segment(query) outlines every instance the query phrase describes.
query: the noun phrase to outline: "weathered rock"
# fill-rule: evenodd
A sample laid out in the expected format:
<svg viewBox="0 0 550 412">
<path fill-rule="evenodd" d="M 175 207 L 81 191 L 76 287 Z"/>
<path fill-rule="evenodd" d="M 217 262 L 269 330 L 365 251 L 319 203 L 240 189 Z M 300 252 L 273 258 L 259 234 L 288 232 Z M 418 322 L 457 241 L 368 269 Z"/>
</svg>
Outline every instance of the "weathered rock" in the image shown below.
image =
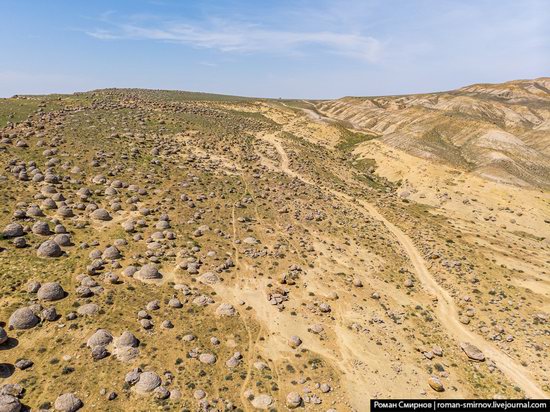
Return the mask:
<svg viewBox="0 0 550 412">
<path fill-rule="evenodd" d="M 147 264 L 143 266 L 134 274 L 134 278 L 141 280 L 154 280 L 161 279 L 162 275 L 158 270 L 157 266 L 153 264 Z"/>
<path fill-rule="evenodd" d="M 22 397 L 24 394 L 25 390 L 20 384 L 16 383 L 12 384 L 5 384 L 0 386 L 0 395 L 10 395 L 15 397 L 18 398 Z"/>
<path fill-rule="evenodd" d="M 91 213 L 91 217 L 96 220 L 103 221 L 110 221 L 112 218 L 108 211 L 102 208 L 98 208 Z"/>
<path fill-rule="evenodd" d="M 470 343 L 466 342 L 464 342 L 460 344 L 461 349 L 463 350 L 470 359 L 478 361 L 484 361 L 485 357 L 481 350 L 475 346 Z"/>
<path fill-rule="evenodd" d="M 138 357 L 140 352 L 138 348 L 137 347 L 127 346 L 116 346 L 114 351 L 113 352 L 113 353 L 117 359 L 118 360 L 124 362 L 129 362 L 134 359 Z"/>
<path fill-rule="evenodd" d="M 227 317 L 231 317 L 236 316 L 237 313 L 235 309 L 231 304 L 227 303 L 223 303 L 216 309 L 216 313 L 218 316 Z"/>
<path fill-rule="evenodd" d="M 88 303 L 78 307 L 77 312 L 79 315 L 88 316 L 93 316 L 99 313 L 99 307 L 97 304 L 93 303 Z"/>
<path fill-rule="evenodd" d="M 430 376 L 429 380 L 428 378 L 428 383 L 432 389 L 436 391 L 437 392 L 442 392 L 445 390 L 443 384 L 439 378 L 435 376 Z"/>
<path fill-rule="evenodd" d="M 50 308 L 45 308 L 42 312 L 41 316 L 43 320 L 49 321 L 53 321 L 57 320 L 58 316 L 57 312 L 55 307 L 48 307 Z"/>
<path fill-rule="evenodd" d="M 47 240 L 41 244 L 37 250 L 37 254 L 39 257 L 52 258 L 62 256 L 63 252 L 61 248 L 55 241 L 51 240 Z"/>
<path fill-rule="evenodd" d="M 55 410 L 62 412 L 74 412 L 83 407 L 82 401 L 72 393 L 66 393 L 59 396 L 55 401 L 54 406 Z"/>
<path fill-rule="evenodd" d="M 33 366 L 34 364 L 35 363 L 31 360 L 27 359 L 20 359 L 13 365 L 17 368 L 21 370 L 25 370 Z"/>
<path fill-rule="evenodd" d="M 303 401 L 301 395 L 296 392 L 291 392 L 287 395 L 286 400 L 286 405 L 289 409 L 293 409 L 297 408 L 302 405 Z"/>
<path fill-rule="evenodd" d="M 1 395 L 0 396 L 0 412 L 20 412 L 22 407 L 22 406 L 19 400 L 14 396 L 7 394 L 3 394 Z"/>
<path fill-rule="evenodd" d="M 198 359 L 201 363 L 208 364 L 210 365 L 215 363 L 217 359 L 215 355 L 210 353 L 202 353 L 204 354 L 200 354 Z"/>
<path fill-rule="evenodd" d="M 179 308 L 183 307 L 183 305 L 179 299 L 175 298 L 171 298 L 168 303 L 169 306 L 173 308 Z"/>
<path fill-rule="evenodd" d="M 109 353 L 106 347 L 101 345 L 99 346 L 94 346 L 91 352 L 91 355 L 94 360 L 100 360 L 105 358 L 109 356 Z"/>
<path fill-rule="evenodd" d="M 43 284 L 38 291 L 37 294 L 38 299 L 48 301 L 54 301 L 62 299 L 65 297 L 65 292 L 61 285 L 57 282 L 49 282 Z"/>
<path fill-rule="evenodd" d="M 218 275 L 213 272 L 205 272 L 205 273 L 198 277 L 197 280 L 202 283 L 208 285 L 212 285 L 220 282 Z"/>
<path fill-rule="evenodd" d="M 139 340 L 132 333 L 128 331 L 124 331 L 121 335 L 121 336 L 116 339 L 116 346 L 121 347 L 137 347 L 139 344 Z"/>
<path fill-rule="evenodd" d="M 108 260 L 113 260 L 120 259 L 122 256 L 119 250 L 116 246 L 110 246 L 105 249 L 105 250 L 102 255 L 102 258 Z"/>
<path fill-rule="evenodd" d="M 25 235 L 25 233 L 22 225 L 18 223 L 11 223 L 7 225 L 6 225 L 2 233 L 3 237 L 6 238 L 11 238 L 23 236 Z"/>
<path fill-rule="evenodd" d="M 56 235 L 53 240 L 56 243 L 60 246 L 70 246 L 72 245 L 72 241 L 70 235 L 66 233 L 62 233 Z"/>
<path fill-rule="evenodd" d="M 28 307 L 24 307 L 19 309 L 18 309 L 10 316 L 9 321 L 9 326 L 15 329 L 29 329 L 37 325 L 41 321 L 32 310 Z"/>
<path fill-rule="evenodd" d="M 289 339 L 288 343 L 292 348 L 296 348 L 300 346 L 302 344 L 302 340 L 297 336 L 291 336 Z"/>
<path fill-rule="evenodd" d="M 47 223 L 42 221 L 37 221 L 32 227 L 32 229 L 31 229 L 33 233 L 38 235 L 47 236 L 51 234 L 52 233 Z"/>
<path fill-rule="evenodd" d="M 261 394 L 259 395 L 254 397 L 251 402 L 252 406 L 257 409 L 266 410 L 273 404 L 273 400 L 272 397 L 266 394 Z"/>
<path fill-rule="evenodd" d="M 29 281 L 27 284 L 26 289 L 28 293 L 37 293 L 41 286 L 41 283 L 36 281 Z"/>
<path fill-rule="evenodd" d="M 161 385 L 161 381 L 160 377 L 156 373 L 152 372 L 144 372 L 139 375 L 139 379 L 135 385 L 135 390 L 139 393 L 147 393 L 151 392 Z"/>
<path fill-rule="evenodd" d="M 125 382 L 131 385 L 133 385 L 138 382 L 140 376 L 142 372 L 141 368 L 136 368 L 126 374 L 125 377 Z"/>
<path fill-rule="evenodd" d="M 108 330 L 104 329 L 98 329 L 87 341 L 87 346 L 91 348 L 98 346 L 106 346 L 110 344 L 113 340 L 113 336 Z"/>
</svg>

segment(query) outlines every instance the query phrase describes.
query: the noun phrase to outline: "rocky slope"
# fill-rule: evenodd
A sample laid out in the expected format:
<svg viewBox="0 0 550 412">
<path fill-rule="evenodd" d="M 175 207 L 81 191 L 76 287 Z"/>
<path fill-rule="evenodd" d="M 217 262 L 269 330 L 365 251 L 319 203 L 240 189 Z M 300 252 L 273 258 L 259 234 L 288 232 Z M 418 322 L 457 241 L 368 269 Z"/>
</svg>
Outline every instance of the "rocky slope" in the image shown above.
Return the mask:
<svg viewBox="0 0 550 412">
<path fill-rule="evenodd" d="M 364 130 L 378 137 L 386 143 L 416 156 L 439 161 L 475 172 L 485 178 L 525 186 L 550 188 L 550 78 L 540 78 L 533 80 L 516 81 L 500 84 L 482 84 L 465 87 L 455 91 L 417 95 L 363 98 L 349 97 L 333 101 L 314 102 L 315 109 L 322 115 L 347 122 L 354 127 Z"/>
<path fill-rule="evenodd" d="M 462 161 L 443 165 L 407 153 L 417 142 L 397 150 L 384 131 L 411 127 L 416 122 L 387 118 L 396 125 L 378 128 L 379 138 L 371 138 L 372 126 L 326 119 L 305 102 L 258 100 L 192 93 L 134 90 L 102 90 L 72 95 L 24 96 L 0 100 L 0 346 L 0 411 L 39 410 L 140 411 L 163 410 L 242 411 L 263 410 L 362 411 L 372 397 L 544 397 L 550 395 L 548 325 L 550 302 L 549 193 L 485 180 L 469 172 Z M 544 90 L 520 86 L 513 94 L 486 98 L 521 102 Z M 546 157 L 534 141 L 542 127 L 529 138 L 522 136 L 521 144 Z M 343 102 L 322 102 L 317 107 L 326 113 Z M 410 111 L 429 110 L 408 102 Z M 481 95 L 477 88 L 456 93 Z"/>
</svg>

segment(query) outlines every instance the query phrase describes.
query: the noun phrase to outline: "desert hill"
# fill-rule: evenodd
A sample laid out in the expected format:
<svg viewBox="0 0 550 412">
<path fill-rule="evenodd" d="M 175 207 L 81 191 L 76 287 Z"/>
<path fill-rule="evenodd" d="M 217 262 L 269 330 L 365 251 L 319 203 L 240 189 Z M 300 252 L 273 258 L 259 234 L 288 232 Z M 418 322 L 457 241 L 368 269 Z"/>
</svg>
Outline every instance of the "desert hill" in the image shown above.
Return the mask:
<svg viewBox="0 0 550 412">
<path fill-rule="evenodd" d="M 446 398 L 533 398 L 550 396 L 548 324 L 550 309 L 550 212 L 548 148 L 549 79 L 474 86 L 448 93 L 314 101 L 257 99 L 186 92 L 131 89 L 104 89 L 70 95 L 20 96 L 0 100 L 0 405 L 0 411 L 41 410 L 74 411 L 248 411 L 259 410 L 364 411 L 371 397 Z"/>
<path fill-rule="evenodd" d="M 348 97 L 332 101 L 315 102 L 314 106 L 320 114 L 347 122 L 355 128 L 360 128 L 373 134 L 385 143 L 414 155 L 443 162 L 472 171 L 485 178 L 518 185 L 549 188 L 550 124 L 550 77 L 540 79 L 516 81 L 500 84 L 482 84 L 465 87 L 455 91 L 417 95 L 364 98 Z"/>
</svg>

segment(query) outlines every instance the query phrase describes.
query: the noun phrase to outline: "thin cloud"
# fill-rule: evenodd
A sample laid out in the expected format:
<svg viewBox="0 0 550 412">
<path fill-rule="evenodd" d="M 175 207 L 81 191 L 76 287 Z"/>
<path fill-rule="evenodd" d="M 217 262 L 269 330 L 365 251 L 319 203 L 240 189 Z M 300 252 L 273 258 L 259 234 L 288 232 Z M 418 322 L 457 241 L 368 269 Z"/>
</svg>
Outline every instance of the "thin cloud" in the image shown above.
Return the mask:
<svg viewBox="0 0 550 412">
<path fill-rule="evenodd" d="M 197 48 L 212 49 L 229 53 L 278 53 L 293 54 L 307 52 L 307 47 L 313 47 L 327 53 L 331 53 L 371 62 L 379 61 L 382 50 L 382 43 L 375 38 L 356 33 L 345 33 L 329 31 L 306 31 L 302 32 L 282 30 L 266 29 L 256 25 L 231 22 L 220 20 L 215 20 L 209 24 L 162 22 L 153 27 L 132 23 L 114 24 L 110 30 L 98 29 L 86 32 L 90 36 L 102 40 L 109 40 L 126 39 L 159 41 L 176 43 Z"/>
</svg>

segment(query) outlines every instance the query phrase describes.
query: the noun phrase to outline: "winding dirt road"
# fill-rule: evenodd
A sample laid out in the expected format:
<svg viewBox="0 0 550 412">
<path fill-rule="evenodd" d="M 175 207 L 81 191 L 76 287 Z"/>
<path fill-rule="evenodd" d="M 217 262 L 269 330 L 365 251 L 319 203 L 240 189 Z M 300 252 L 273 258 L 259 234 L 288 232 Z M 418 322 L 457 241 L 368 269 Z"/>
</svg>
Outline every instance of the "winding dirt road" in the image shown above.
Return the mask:
<svg viewBox="0 0 550 412">
<path fill-rule="evenodd" d="M 416 248 L 410 238 L 400 229 L 381 215 L 377 208 L 363 199 L 352 199 L 349 195 L 332 189 L 328 189 L 331 193 L 344 200 L 361 206 L 368 214 L 381 222 L 395 237 L 409 258 L 424 289 L 438 299 L 436 313 L 440 323 L 454 339 L 460 342 L 468 342 L 480 348 L 512 382 L 524 391 L 528 398 L 549 398 L 548 394 L 542 390 L 533 378 L 528 370 L 488 341 L 467 329 L 459 320 L 458 310 L 449 292 L 440 286 L 428 270 L 421 254 Z M 277 137 L 273 135 L 266 134 L 259 137 L 275 147 L 281 158 L 280 167 L 281 171 L 308 184 L 315 184 L 297 172 L 291 169 L 289 165 L 289 158 L 283 146 Z"/>
</svg>

